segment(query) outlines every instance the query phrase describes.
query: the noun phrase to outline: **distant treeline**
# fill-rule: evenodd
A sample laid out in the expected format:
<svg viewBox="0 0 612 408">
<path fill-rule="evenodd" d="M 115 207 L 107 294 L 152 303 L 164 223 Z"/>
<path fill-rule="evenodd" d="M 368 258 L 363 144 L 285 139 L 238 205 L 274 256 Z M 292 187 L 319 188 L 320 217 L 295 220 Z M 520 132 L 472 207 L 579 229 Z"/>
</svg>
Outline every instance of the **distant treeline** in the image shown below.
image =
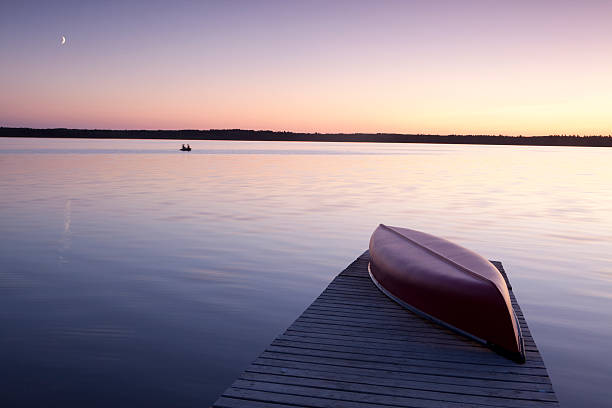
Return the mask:
<svg viewBox="0 0 612 408">
<path fill-rule="evenodd" d="M 254 141 L 305 141 L 328 142 L 364 142 L 462 144 L 566 146 L 592 146 L 607 147 L 612 146 L 612 136 L 582 136 L 576 135 L 520 136 L 488 135 L 433 135 L 419 134 L 359 133 L 349 134 L 280 132 L 263 130 L 220 129 L 204 130 L 98 130 L 57 128 L 53 129 L 41 129 L 0 127 L 0 137 L 64 138 L 130 139 L 167 139 L 190 140 L 231 140 Z"/>
</svg>

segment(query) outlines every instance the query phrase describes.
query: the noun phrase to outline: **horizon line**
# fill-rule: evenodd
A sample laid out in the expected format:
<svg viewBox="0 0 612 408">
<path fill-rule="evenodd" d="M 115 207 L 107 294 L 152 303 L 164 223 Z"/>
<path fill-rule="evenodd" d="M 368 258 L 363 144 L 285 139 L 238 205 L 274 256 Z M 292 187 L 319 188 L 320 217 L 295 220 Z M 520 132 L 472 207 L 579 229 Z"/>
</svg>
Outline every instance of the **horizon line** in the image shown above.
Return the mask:
<svg viewBox="0 0 612 408">
<path fill-rule="evenodd" d="M 354 135 L 382 135 L 405 136 L 449 136 L 458 137 L 469 136 L 492 137 L 528 138 L 551 137 L 577 137 L 581 138 L 596 137 L 601 137 L 612 138 L 612 134 L 604 135 L 605 134 L 593 135 L 569 134 L 528 135 L 486 134 L 468 134 L 452 133 L 448 134 L 432 133 L 408 133 L 386 132 L 364 132 L 360 131 L 354 132 L 305 132 L 289 130 L 253 129 L 231 128 L 219 128 L 197 129 L 191 128 L 161 129 L 115 128 L 80 128 L 58 127 L 44 127 L 38 128 L 23 126 L 22 127 L 8 126 L 2 125 L 0 129 L 28 130 L 41 131 L 56 131 L 60 130 L 77 131 L 97 131 L 120 132 L 227 132 L 231 131 L 236 132 L 250 132 L 273 133 L 303 135 L 343 135 L 347 136 Z"/>
</svg>

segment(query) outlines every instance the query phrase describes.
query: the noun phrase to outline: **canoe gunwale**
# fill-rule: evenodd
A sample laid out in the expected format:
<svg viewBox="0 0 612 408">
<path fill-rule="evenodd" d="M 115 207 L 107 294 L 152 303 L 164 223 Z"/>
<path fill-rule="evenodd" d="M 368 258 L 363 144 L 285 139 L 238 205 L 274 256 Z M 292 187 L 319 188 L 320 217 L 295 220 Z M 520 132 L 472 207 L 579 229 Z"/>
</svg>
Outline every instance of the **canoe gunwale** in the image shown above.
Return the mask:
<svg viewBox="0 0 612 408">
<path fill-rule="evenodd" d="M 369 275 L 372 281 L 379 290 L 389 298 L 401 306 L 414 313 L 433 322 L 449 329 L 455 332 L 473 340 L 489 348 L 495 352 L 509 359 L 521 364 L 526 362 L 524 340 L 520 326 L 517 327 L 519 340 L 519 345 L 520 351 L 517 353 L 509 351 L 490 342 L 454 326 L 427 313 L 411 305 L 397 297 L 387 290 L 374 276 L 371 270 L 371 261 L 369 261 L 367 266 Z M 512 312 L 517 322 L 519 322 L 513 307 Z"/>
<path fill-rule="evenodd" d="M 441 325 L 469 338 L 476 341 L 481 344 L 485 345 L 489 344 L 486 340 L 482 339 L 441 320 L 413 306 L 392 294 L 380 284 L 374 276 L 371 270 L 371 260 L 368 264 L 368 273 L 371 279 L 380 291 L 392 300 L 408 310 L 437 324 Z"/>
</svg>

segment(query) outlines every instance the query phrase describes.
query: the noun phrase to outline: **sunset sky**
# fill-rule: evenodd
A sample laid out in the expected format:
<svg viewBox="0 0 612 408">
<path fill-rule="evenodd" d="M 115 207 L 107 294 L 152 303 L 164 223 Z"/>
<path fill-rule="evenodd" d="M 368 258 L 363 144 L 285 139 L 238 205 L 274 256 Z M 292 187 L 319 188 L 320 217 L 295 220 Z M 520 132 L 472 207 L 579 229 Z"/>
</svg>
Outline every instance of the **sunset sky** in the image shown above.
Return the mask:
<svg viewBox="0 0 612 408">
<path fill-rule="evenodd" d="M 138 129 L 233 128 L 325 132 L 474 133 L 522 135 L 569 134 L 612 134 L 612 2 L 608 1 L 270 1 L 45 1 L 3 2 L 0 6 L 0 126 Z"/>
</svg>

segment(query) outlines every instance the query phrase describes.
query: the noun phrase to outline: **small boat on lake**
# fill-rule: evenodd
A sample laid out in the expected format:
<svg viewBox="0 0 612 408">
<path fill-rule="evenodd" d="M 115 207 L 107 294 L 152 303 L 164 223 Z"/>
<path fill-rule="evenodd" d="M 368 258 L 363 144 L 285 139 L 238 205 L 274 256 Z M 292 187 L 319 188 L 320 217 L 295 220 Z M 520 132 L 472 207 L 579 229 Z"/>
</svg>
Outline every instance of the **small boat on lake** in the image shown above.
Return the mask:
<svg viewBox="0 0 612 408">
<path fill-rule="evenodd" d="M 185 146 L 185 144 L 183 144 L 181 149 L 179 150 L 182 151 L 190 151 L 192 150 L 190 146 L 189 145 Z"/>
<path fill-rule="evenodd" d="M 373 281 L 383 293 L 403 306 L 438 323 L 487 345 L 499 353 L 519 362 L 524 362 L 524 347 L 519 324 L 513 310 L 505 279 L 493 264 L 476 253 L 444 239 L 410 229 L 381 225 L 372 234 L 369 247 L 370 251 L 369 273 Z"/>
</svg>

